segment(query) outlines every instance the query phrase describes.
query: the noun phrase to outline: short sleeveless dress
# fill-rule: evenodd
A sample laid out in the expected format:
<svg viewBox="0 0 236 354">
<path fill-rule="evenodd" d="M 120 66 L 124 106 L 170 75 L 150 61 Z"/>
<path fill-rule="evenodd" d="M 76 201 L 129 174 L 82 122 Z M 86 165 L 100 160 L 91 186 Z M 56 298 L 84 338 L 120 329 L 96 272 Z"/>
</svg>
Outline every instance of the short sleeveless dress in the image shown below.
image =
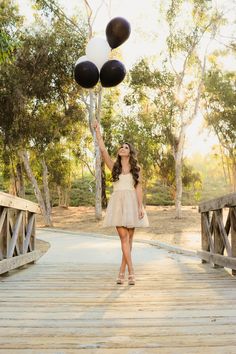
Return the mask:
<svg viewBox="0 0 236 354">
<path fill-rule="evenodd" d="M 138 201 L 136 191 L 134 186 L 134 182 L 132 174 L 128 172 L 128 174 L 119 174 L 119 180 L 113 183 L 113 192 L 110 198 L 107 208 L 106 213 L 103 224 L 104 227 L 117 226 L 121 226 L 129 228 L 144 227 L 148 227 L 149 223 L 145 209 L 144 211 L 144 217 L 141 219 L 138 218 Z"/>
</svg>

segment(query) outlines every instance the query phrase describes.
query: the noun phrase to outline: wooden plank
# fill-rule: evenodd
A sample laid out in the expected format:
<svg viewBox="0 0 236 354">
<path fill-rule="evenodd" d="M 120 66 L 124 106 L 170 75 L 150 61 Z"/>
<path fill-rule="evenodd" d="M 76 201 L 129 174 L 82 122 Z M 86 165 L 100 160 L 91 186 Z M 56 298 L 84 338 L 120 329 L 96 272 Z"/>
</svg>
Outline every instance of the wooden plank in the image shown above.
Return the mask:
<svg viewBox="0 0 236 354">
<path fill-rule="evenodd" d="M 37 308 L 37 310 L 32 308 L 32 305 L 29 309 L 26 304 L 27 311 L 15 311 L 7 305 L 6 309 L 1 309 L 1 316 L 2 320 L 7 319 L 21 320 L 22 317 L 26 320 L 51 320 L 55 319 L 66 320 L 66 312 L 73 312 L 77 313 L 77 316 L 72 316 L 71 319 L 75 319 L 88 320 L 93 318 L 82 315 L 87 312 L 89 308 L 99 307 L 99 311 L 94 312 L 94 319 L 99 318 L 99 314 L 104 311 L 107 312 L 107 306 L 109 310 L 105 318 L 111 318 L 113 313 L 118 313 L 121 315 L 113 317 L 118 319 L 127 318 L 125 313 L 131 314 L 134 312 L 145 312 L 149 317 L 149 313 L 155 308 L 156 318 L 163 318 L 164 314 L 163 310 L 164 306 L 168 309 L 168 313 L 173 311 L 173 315 L 177 316 L 179 312 L 183 311 L 186 316 L 182 317 L 192 318 L 192 323 L 194 323 L 195 313 L 200 311 L 201 315 L 198 317 L 204 317 L 201 312 L 201 310 L 207 311 L 206 314 L 214 311 L 221 307 L 223 311 L 215 313 L 215 316 L 219 317 L 221 315 L 225 316 L 229 319 L 232 317 L 228 315 L 232 309 L 232 305 L 228 304 L 227 306 L 221 303 L 221 305 L 212 305 L 208 303 L 202 304 L 202 310 L 200 305 L 189 304 L 187 305 L 183 304 L 178 306 L 176 304 L 162 303 L 153 302 L 151 305 L 147 306 L 135 303 L 136 311 L 133 307 L 131 312 L 128 304 L 125 305 L 122 303 L 117 306 L 113 306 L 112 303 L 107 304 L 97 303 L 85 303 L 82 305 L 78 304 L 74 304 L 74 306 L 62 306 L 66 308 L 62 311 L 57 303 L 57 307 L 53 306 L 52 308 L 46 304 L 42 307 Z M 135 316 L 134 319 L 143 319 L 142 315 L 138 316 Z M 193 313 L 194 317 L 190 317 L 189 313 Z M 166 319 L 172 317 L 167 315 Z M 33 311 L 34 316 L 30 315 Z M 47 316 L 50 312 L 51 316 Z"/>
<path fill-rule="evenodd" d="M 232 193 L 218 198 L 213 199 L 208 201 L 202 202 L 199 204 L 199 212 L 206 212 L 212 210 L 217 210 L 221 209 L 225 207 L 232 207 L 236 206 L 236 193 Z"/>
<path fill-rule="evenodd" d="M 32 319 L 13 319 L 15 320 L 9 319 L 0 320 L 0 324 L 1 328 L 6 327 L 11 327 L 12 329 L 19 328 L 54 328 L 55 330 L 61 328 L 99 328 L 97 329 L 104 328 L 137 328 L 139 327 L 144 328 L 152 326 L 155 327 L 161 327 L 166 326 L 170 327 L 187 326 L 198 326 L 209 325 L 211 324 L 215 326 L 222 325 L 236 325 L 236 317 L 230 317 L 230 319 L 226 316 L 221 317 L 216 316 L 206 317 L 208 316 L 197 318 L 199 317 L 191 318 L 192 317 L 184 318 L 137 318 L 133 319 L 129 318 L 121 318 L 117 319 L 107 318 L 102 318 L 100 315 L 100 318 L 86 319 L 82 318 L 78 319 L 64 319 L 57 321 L 50 319 L 40 319 L 36 320 Z M 69 310 L 68 314 L 71 312 Z"/>
<path fill-rule="evenodd" d="M 32 251 L 36 249 L 36 214 L 33 214 L 33 224 L 31 238 L 29 243 L 30 249 L 30 251 Z"/>
<path fill-rule="evenodd" d="M 232 257 L 232 253 L 231 246 L 229 241 L 228 236 L 224 227 L 223 221 L 223 217 L 222 210 L 217 210 L 216 212 L 215 210 L 216 218 L 216 222 L 218 223 L 219 233 L 225 248 L 226 248 L 227 254 L 230 257 Z"/>
<path fill-rule="evenodd" d="M 17 241 L 19 249 L 19 254 L 17 255 L 21 254 L 24 254 L 24 244 L 25 236 L 26 230 L 25 232 L 26 222 L 26 216 L 27 218 L 26 213 L 28 212 L 24 211 L 22 215 L 22 221 L 20 227 Z"/>
<path fill-rule="evenodd" d="M 0 206 L 0 242 L 0 259 L 1 261 L 4 257 L 6 253 L 6 225 L 7 219 L 6 221 L 7 213 L 7 208 L 5 208 Z"/>
<path fill-rule="evenodd" d="M 202 249 L 206 251 L 209 251 L 209 249 L 212 253 L 214 250 L 214 246 L 210 230 L 209 225 L 209 213 L 202 213 L 201 216 L 201 229 L 202 245 Z"/>
<path fill-rule="evenodd" d="M 21 198 L 2 192 L 0 192 L 0 205 L 6 207 L 12 208 L 20 210 L 26 210 L 37 214 L 41 214 L 41 211 L 39 205 L 28 200 Z"/>
<path fill-rule="evenodd" d="M 217 211 L 213 211 L 212 220 L 213 226 L 214 244 L 214 251 L 212 252 L 211 253 L 223 255 L 224 251 L 224 244 L 221 235 L 219 227 L 217 220 Z M 219 264 L 214 264 L 214 265 L 215 268 L 219 267 L 223 267 Z M 222 213 L 222 210 L 219 212 Z"/>
<path fill-rule="evenodd" d="M 38 306 L 46 306 L 47 303 L 56 304 L 60 303 L 66 305 L 71 302 L 72 305 L 83 303 L 89 304 L 93 303 L 93 299 L 97 305 L 102 301 L 106 301 L 107 296 L 107 292 L 112 290 L 105 289 L 107 290 L 103 292 L 99 291 L 97 296 L 93 297 L 91 294 L 92 291 L 81 294 L 81 292 L 75 292 L 74 296 L 70 296 L 62 291 L 59 296 L 59 292 L 55 293 L 55 292 L 50 296 L 46 297 L 47 293 L 45 292 L 44 296 L 42 295 L 36 296 L 36 291 L 38 291 L 38 287 L 35 290 L 35 297 L 33 292 L 30 297 L 27 293 L 27 299 L 30 299 L 30 303 L 31 302 Z M 167 291 L 163 293 L 150 294 L 148 298 L 153 304 L 159 297 L 164 306 L 167 301 L 168 302 L 175 301 L 177 302 L 185 299 L 187 304 L 190 296 L 196 301 L 198 301 L 199 297 L 211 297 L 214 291 L 213 287 L 207 291 L 202 292 L 198 289 L 195 293 L 191 292 L 187 292 L 186 296 L 181 299 L 181 289 L 176 296 L 175 291 L 170 291 L 169 296 Z M 24 305 L 25 301 L 24 294 L 18 296 L 16 291 L 14 295 L 10 294 L 6 302 L 6 296 L 8 295 L 6 289 L 1 296 L 1 303 L 4 304 L 14 305 L 15 301 L 16 303 Z M 225 299 L 225 301 L 233 302 L 235 298 L 235 289 L 226 290 L 224 291 L 216 289 L 217 291 L 216 300 L 220 300 Z M 145 296 L 145 292 L 141 293 L 140 292 L 134 296 L 119 295 L 119 303 L 122 303 L 126 301 L 135 301 L 133 302 L 141 301 L 140 299 Z M 116 301 L 116 297 L 115 296 L 111 297 L 111 301 Z M 162 298 L 167 297 L 166 302 Z M 49 288 L 48 293 L 51 292 Z"/>
<path fill-rule="evenodd" d="M 232 207 L 231 209 L 230 207 L 230 215 L 231 233 L 231 238 L 232 256 L 235 257 L 236 257 L 236 207 Z M 235 277 L 236 275 L 236 268 L 232 269 L 232 273 Z"/>
<path fill-rule="evenodd" d="M 61 338 L 56 336 L 51 337 L 47 336 L 33 337 L 28 336 L 27 338 L 22 337 L 10 338 L 7 337 L 1 340 L 1 348 L 4 349 L 42 349 L 40 350 L 48 349 L 52 350 L 59 347 L 61 350 L 74 349 L 85 349 L 108 348 L 113 350 L 115 348 L 128 348 L 132 349 L 141 348 L 145 349 L 148 348 L 153 348 L 197 347 L 199 349 L 213 345 L 222 347 L 225 346 L 225 351 L 228 346 L 236 346 L 236 339 L 235 334 L 225 334 L 214 336 L 214 342 L 212 335 L 201 335 L 197 336 L 191 335 L 186 336 L 184 335 L 180 335 L 175 337 L 158 335 L 158 332 L 155 337 L 144 337 L 132 336 L 132 341 L 128 334 L 123 336 L 99 337 L 100 336 L 88 337 L 85 336 L 75 337 L 66 336 Z"/>
<path fill-rule="evenodd" d="M 36 215 L 32 214 L 29 217 L 28 222 L 26 234 L 25 241 L 24 239 L 23 253 L 26 253 L 30 243 L 30 240 L 31 236 L 34 237 L 34 231 L 33 229 L 35 225 L 35 216 Z"/>
<path fill-rule="evenodd" d="M 35 261 L 39 259 L 43 254 L 39 251 L 35 251 L 37 250 L 18 256 L 17 256 L 2 260 L 0 263 L 0 274 L 2 274 L 14 269 L 15 269 L 24 265 Z"/>
<path fill-rule="evenodd" d="M 55 312 L 57 313 L 62 311 L 62 304 L 64 312 L 68 310 L 75 312 L 79 309 L 84 310 L 89 307 L 98 306 L 102 309 L 109 307 L 110 309 L 117 310 L 123 310 L 127 311 L 130 307 L 130 299 L 118 301 L 114 303 L 114 299 L 111 301 L 101 301 L 97 298 L 88 300 L 79 297 L 77 301 L 76 301 L 75 297 L 70 305 L 67 297 L 65 301 L 60 301 L 57 299 L 54 301 L 47 302 L 42 299 L 31 300 L 29 305 L 26 301 L 29 299 L 20 301 L 21 305 L 21 308 L 16 308 L 12 305 L 12 301 L 2 301 L 0 308 L 2 314 L 10 313 L 12 317 L 15 312 L 23 314 L 24 316 L 24 312 L 38 312 L 42 313 Z M 228 299 L 227 297 L 223 299 L 219 298 L 213 301 L 202 301 L 198 304 L 196 293 L 192 301 L 188 301 L 186 298 L 182 300 L 178 298 L 166 300 L 162 297 L 160 301 L 154 298 L 146 304 L 142 300 L 135 298 L 132 305 L 139 311 L 143 310 L 160 309 L 167 306 L 170 310 L 174 308 L 179 310 L 188 308 L 190 310 L 223 308 L 227 310 L 235 307 L 236 303 L 235 298 Z M 224 302 L 226 298 L 226 305 Z"/>
<path fill-rule="evenodd" d="M 230 209 L 232 208 L 229 208 L 229 209 L 226 222 L 225 226 L 225 230 L 227 234 L 228 235 L 229 235 L 230 227 Z"/>
<path fill-rule="evenodd" d="M 60 347 L 56 348 L 52 351 L 51 349 L 44 349 L 43 354 L 155 354 L 199 354 L 199 348 L 187 347 L 183 348 L 183 347 L 178 348 L 178 347 L 174 348 L 174 353 L 172 348 L 160 348 L 156 347 L 155 349 L 151 348 L 142 348 L 133 350 L 125 348 L 112 348 L 112 350 L 108 348 L 84 349 L 68 349 L 61 351 Z M 228 345 L 227 348 L 222 346 L 218 346 L 212 345 L 207 348 L 207 354 L 234 354 L 235 347 Z M 32 349 L 0 349 L 0 354 L 42 354 L 42 350 Z"/>
<path fill-rule="evenodd" d="M 101 317 L 101 316 L 105 319 L 120 319 L 131 318 L 135 319 L 156 318 L 168 318 L 170 319 L 174 317 L 183 318 L 187 318 L 206 317 L 211 318 L 209 317 L 215 316 L 216 318 L 226 316 L 230 322 L 230 317 L 236 317 L 236 310 L 220 308 L 216 309 L 203 309 L 205 310 L 193 309 L 189 310 L 185 308 L 186 309 L 178 309 L 174 310 L 167 307 L 166 308 L 158 309 L 153 308 L 148 310 L 143 311 L 142 309 L 138 311 L 134 308 L 128 310 L 118 311 L 115 309 L 107 309 L 99 308 L 99 306 L 95 306 L 90 308 L 86 307 L 82 309 L 75 312 L 70 312 L 70 319 L 78 320 L 81 319 L 90 320 L 94 319 L 95 320 Z M 5 314 L 6 313 L 1 314 L 1 319 L 4 320 L 10 319 L 15 320 L 21 320 L 23 315 L 25 320 L 59 320 L 59 321 L 68 319 L 68 310 L 63 312 L 55 312 L 51 311 L 47 313 L 43 313 L 37 312 L 27 313 L 27 312 L 23 314 L 18 312 Z"/>
<path fill-rule="evenodd" d="M 190 346 L 182 347 L 175 347 L 173 353 L 173 348 L 160 348 L 156 347 L 155 349 L 151 348 L 143 348 L 132 350 L 125 348 L 112 348 L 112 350 L 108 348 L 84 349 L 67 349 L 62 351 L 58 345 L 58 348 L 54 348 L 53 353 L 51 349 L 44 349 L 43 354 L 88 354 L 149 354 L 199 354 L 199 347 L 188 347 Z M 207 347 L 207 354 L 235 354 L 235 346 L 228 345 L 227 347 L 223 346 L 217 346 L 213 345 Z M 42 351 L 37 349 L 9 349 L 0 349 L 0 354 L 42 354 Z"/>
<path fill-rule="evenodd" d="M 3 259 L 7 257 L 10 239 L 10 229 L 9 219 L 10 221 L 9 214 L 9 208 L 5 208 L 5 213 L 4 211 L 5 216 L 1 230 L 0 235 L 0 239 L 1 257 Z"/>
<path fill-rule="evenodd" d="M 1 208 L 1 212 L 0 223 L 0 234 L 1 234 L 4 222 L 5 222 L 5 218 L 7 213 L 7 208 Z"/>
<path fill-rule="evenodd" d="M 20 228 L 21 226 L 23 215 L 23 211 L 20 211 L 17 216 L 15 224 L 13 230 L 12 235 L 8 252 L 7 257 L 9 258 L 13 256 L 14 250 L 16 246 L 17 240 L 19 233 Z M 18 251 L 19 253 L 19 250 Z"/>
<path fill-rule="evenodd" d="M 236 270 L 236 258 L 225 256 L 204 251 L 197 251 L 197 253 L 199 256 L 201 258 L 207 261 L 208 262 L 210 262 L 220 266 Z"/>
<path fill-rule="evenodd" d="M 0 337 L 28 337 L 28 335 L 37 337 L 42 336 L 49 337 L 47 336 L 66 337 L 75 337 L 79 338 L 81 336 L 96 337 L 108 337 L 116 335 L 119 336 L 126 336 L 129 332 L 129 336 L 144 337 L 156 337 L 158 332 L 158 336 L 166 336 L 170 335 L 175 336 L 186 335 L 186 340 L 189 335 L 208 335 L 212 334 L 216 335 L 228 334 L 235 334 L 235 325 L 214 325 L 210 324 L 208 325 L 168 326 L 159 325 L 155 326 L 145 326 L 145 330 L 141 326 L 123 327 L 107 326 L 106 328 L 102 327 L 99 328 L 91 326 L 82 327 L 46 327 L 48 328 L 40 327 L 29 327 L 25 326 L 21 327 L 13 327 L 7 326 L 1 329 Z"/>
</svg>

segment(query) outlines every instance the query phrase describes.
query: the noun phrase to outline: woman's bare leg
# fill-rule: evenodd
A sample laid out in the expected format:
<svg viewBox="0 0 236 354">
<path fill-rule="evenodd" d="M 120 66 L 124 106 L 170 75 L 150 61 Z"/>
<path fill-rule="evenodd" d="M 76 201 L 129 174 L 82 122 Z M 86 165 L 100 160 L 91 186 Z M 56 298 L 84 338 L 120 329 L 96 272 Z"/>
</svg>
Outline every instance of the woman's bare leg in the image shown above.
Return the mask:
<svg viewBox="0 0 236 354">
<path fill-rule="evenodd" d="M 129 240 L 130 254 L 132 251 L 132 247 L 133 237 L 135 229 L 136 228 L 127 228 L 129 236 Z M 120 268 L 120 273 L 124 274 L 125 273 L 126 265 L 127 265 L 125 257 L 122 251 L 122 260 Z"/>
<path fill-rule="evenodd" d="M 133 266 L 132 262 L 131 253 L 132 243 L 130 247 L 130 238 L 129 229 L 128 229 L 124 227 L 117 227 L 117 231 L 119 235 L 121 242 L 122 253 L 123 253 L 121 266 L 120 267 L 120 273 L 125 273 L 126 264 L 128 266 L 128 270 L 129 274 L 133 274 Z"/>
<path fill-rule="evenodd" d="M 133 239 L 135 228 L 128 228 L 129 236 L 130 250 L 131 253 L 132 251 L 132 247 Z"/>
</svg>

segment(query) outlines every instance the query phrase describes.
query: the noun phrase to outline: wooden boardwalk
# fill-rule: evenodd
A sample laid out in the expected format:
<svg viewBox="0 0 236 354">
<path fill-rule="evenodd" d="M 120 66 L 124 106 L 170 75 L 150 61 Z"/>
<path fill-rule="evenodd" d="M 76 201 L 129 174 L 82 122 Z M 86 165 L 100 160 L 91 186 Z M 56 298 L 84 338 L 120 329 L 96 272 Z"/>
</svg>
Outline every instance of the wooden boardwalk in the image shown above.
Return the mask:
<svg viewBox="0 0 236 354">
<path fill-rule="evenodd" d="M 46 255 L 35 264 L 14 272 L 8 277 L 0 276 L 0 353 L 9 354 L 26 354 L 30 353 L 45 354 L 49 353 L 62 354 L 66 353 L 131 354 L 147 354 L 151 353 L 164 354 L 190 354 L 194 353 L 219 354 L 236 353 L 236 279 L 223 269 L 213 269 L 208 265 L 202 265 L 199 259 L 175 254 L 146 245 L 134 244 L 134 255 L 137 283 L 132 287 L 126 284 L 119 286 L 115 284 L 118 267 L 119 241 L 64 234 L 49 234 L 48 238 L 45 231 L 44 239 L 48 239 L 52 246 Z"/>
</svg>

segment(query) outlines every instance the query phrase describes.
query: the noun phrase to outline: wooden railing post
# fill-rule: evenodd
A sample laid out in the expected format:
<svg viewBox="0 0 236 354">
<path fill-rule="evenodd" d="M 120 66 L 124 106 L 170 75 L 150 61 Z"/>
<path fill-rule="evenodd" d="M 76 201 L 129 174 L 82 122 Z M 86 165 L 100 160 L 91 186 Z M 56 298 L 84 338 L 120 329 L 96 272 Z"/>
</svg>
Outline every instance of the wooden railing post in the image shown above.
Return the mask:
<svg viewBox="0 0 236 354">
<path fill-rule="evenodd" d="M 207 233 L 207 226 L 205 226 L 209 224 L 209 212 L 205 212 L 207 213 L 201 213 L 201 240 L 202 250 L 207 251 L 209 251 L 210 247 L 210 244 Z M 203 259 L 202 258 L 202 263 L 207 263 L 207 261 Z"/>
<path fill-rule="evenodd" d="M 20 267 L 26 264 L 32 263 L 42 255 L 41 252 L 35 249 L 36 242 L 35 235 L 35 215 L 40 213 L 40 209 L 38 205 L 30 201 L 1 192 L 0 193 L 0 274 L 6 273 L 10 270 Z"/>
<path fill-rule="evenodd" d="M 230 210 L 230 217 L 231 233 L 231 237 L 232 253 L 232 257 L 236 257 L 236 207 L 231 207 Z M 235 275 L 236 275 L 236 268 L 232 269 L 232 274 Z"/>
<path fill-rule="evenodd" d="M 223 255 L 224 249 L 224 245 L 220 231 L 220 230 L 218 222 L 218 218 L 223 219 L 222 209 L 215 211 L 213 211 L 212 219 L 213 217 L 213 225 L 214 243 L 214 248 L 213 252 L 216 254 L 218 254 Z M 222 268 L 223 266 L 216 264 L 214 264 L 214 268 Z"/>
<path fill-rule="evenodd" d="M 202 258 L 202 263 L 209 262 L 213 263 L 215 268 L 224 267 L 232 269 L 232 274 L 236 276 L 236 192 L 213 200 L 200 203 L 199 207 L 199 211 L 201 214 L 201 232 L 202 250 L 197 253 Z M 223 222 L 223 208 L 228 208 L 228 215 L 225 226 Z M 230 228 L 231 230 L 231 243 L 229 238 Z M 212 216 L 210 221 L 210 212 L 212 212 Z M 227 255 L 223 255 L 225 250 Z"/>
<path fill-rule="evenodd" d="M 9 246 L 10 234 L 9 225 L 10 227 L 9 220 L 9 208 L 5 208 L 1 206 L 0 209 L 0 252 L 0 256 L 1 260 L 7 258 L 8 248 Z"/>
</svg>

